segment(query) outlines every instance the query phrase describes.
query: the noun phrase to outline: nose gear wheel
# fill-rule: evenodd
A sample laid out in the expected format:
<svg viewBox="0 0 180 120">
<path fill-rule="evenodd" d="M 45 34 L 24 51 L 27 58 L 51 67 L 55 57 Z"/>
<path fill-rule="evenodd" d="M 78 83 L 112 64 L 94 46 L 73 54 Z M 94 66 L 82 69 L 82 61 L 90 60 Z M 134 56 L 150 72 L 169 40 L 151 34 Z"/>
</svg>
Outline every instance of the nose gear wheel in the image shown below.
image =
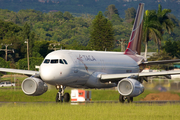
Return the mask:
<svg viewBox="0 0 180 120">
<path fill-rule="evenodd" d="M 70 101 L 70 97 L 69 93 L 65 93 L 64 95 L 64 91 L 66 87 L 67 86 L 63 86 L 61 85 L 59 89 L 59 91 L 56 96 L 56 102 L 69 102 Z"/>
</svg>

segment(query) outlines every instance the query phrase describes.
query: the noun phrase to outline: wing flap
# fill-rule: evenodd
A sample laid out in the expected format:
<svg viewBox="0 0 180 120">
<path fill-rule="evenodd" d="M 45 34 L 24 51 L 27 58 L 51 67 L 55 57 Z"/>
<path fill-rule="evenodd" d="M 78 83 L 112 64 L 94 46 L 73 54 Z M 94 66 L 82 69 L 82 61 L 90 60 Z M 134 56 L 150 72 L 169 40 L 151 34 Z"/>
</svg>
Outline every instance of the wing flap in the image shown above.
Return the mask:
<svg viewBox="0 0 180 120">
<path fill-rule="evenodd" d="M 130 73 L 132 74 L 129 73 L 127 74 L 102 74 L 101 76 L 101 80 L 106 80 L 117 79 L 121 79 L 126 78 L 133 75 L 137 75 L 138 77 L 138 73 Z"/>
<path fill-rule="evenodd" d="M 17 69 L 4 68 L 0 68 L 0 72 L 7 72 L 16 73 L 28 75 L 38 75 L 39 73 L 39 71 L 23 70 Z"/>
</svg>

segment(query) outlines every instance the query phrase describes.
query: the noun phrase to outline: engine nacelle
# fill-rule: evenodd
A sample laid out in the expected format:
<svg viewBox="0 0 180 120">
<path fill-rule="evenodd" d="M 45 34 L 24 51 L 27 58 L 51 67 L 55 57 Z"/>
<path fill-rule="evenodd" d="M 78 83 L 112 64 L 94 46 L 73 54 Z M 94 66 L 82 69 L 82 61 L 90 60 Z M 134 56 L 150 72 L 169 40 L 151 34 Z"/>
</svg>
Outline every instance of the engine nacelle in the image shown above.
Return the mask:
<svg viewBox="0 0 180 120">
<path fill-rule="evenodd" d="M 134 79 L 130 78 L 124 78 L 126 79 L 122 79 L 121 82 L 120 80 L 117 86 L 118 91 L 121 95 L 125 96 L 134 97 L 139 95 L 144 92 L 144 86 L 138 81 Z"/>
<path fill-rule="evenodd" d="M 41 95 L 46 92 L 48 88 L 47 84 L 40 79 L 41 78 L 30 77 L 28 78 L 26 78 L 22 83 L 21 88 L 22 86 L 22 91 L 27 95 L 33 96 L 37 96 Z"/>
</svg>

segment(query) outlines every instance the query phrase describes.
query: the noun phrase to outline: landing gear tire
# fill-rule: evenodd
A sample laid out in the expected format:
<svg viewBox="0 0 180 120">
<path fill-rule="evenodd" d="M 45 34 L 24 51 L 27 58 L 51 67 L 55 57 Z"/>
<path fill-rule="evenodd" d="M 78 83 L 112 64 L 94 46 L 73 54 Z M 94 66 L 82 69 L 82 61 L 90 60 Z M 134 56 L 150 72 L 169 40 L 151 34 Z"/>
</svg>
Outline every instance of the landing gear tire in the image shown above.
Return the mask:
<svg viewBox="0 0 180 120">
<path fill-rule="evenodd" d="M 65 93 L 64 96 L 64 102 L 69 102 L 70 101 L 70 97 L 69 93 Z"/>
<path fill-rule="evenodd" d="M 61 86 L 56 86 L 57 89 L 59 89 L 59 91 L 56 96 L 56 102 L 69 102 L 70 101 L 70 97 L 69 93 L 65 93 L 64 95 L 64 91 L 66 87 L 67 86 L 59 85 Z"/>
<path fill-rule="evenodd" d="M 122 103 L 126 102 L 125 101 L 126 99 L 128 103 L 132 103 L 133 101 L 133 97 L 125 96 L 124 96 L 120 94 L 119 98 L 119 102 Z"/>
<path fill-rule="evenodd" d="M 128 103 L 132 103 L 133 101 L 133 97 L 127 97 L 127 101 Z"/>
<path fill-rule="evenodd" d="M 56 102 L 60 102 L 59 97 L 59 93 L 57 93 L 56 96 Z"/>
<path fill-rule="evenodd" d="M 120 103 L 124 103 L 125 101 L 125 97 L 120 94 L 119 97 L 119 101 Z"/>
</svg>

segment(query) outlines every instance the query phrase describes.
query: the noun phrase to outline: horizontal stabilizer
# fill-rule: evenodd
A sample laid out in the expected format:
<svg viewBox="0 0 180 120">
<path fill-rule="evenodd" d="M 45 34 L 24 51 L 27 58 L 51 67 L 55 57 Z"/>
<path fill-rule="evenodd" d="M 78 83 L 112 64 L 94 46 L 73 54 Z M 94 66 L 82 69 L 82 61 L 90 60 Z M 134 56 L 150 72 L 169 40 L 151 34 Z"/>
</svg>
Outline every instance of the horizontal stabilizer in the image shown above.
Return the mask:
<svg viewBox="0 0 180 120">
<path fill-rule="evenodd" d="M 180 62 L 180 59 L 175 59 L 173 60 L 167 60 L 153 61 L 149 61 L 141 63 L 141 65 L 150 65 L 163 64 L 171 63 Z"/>
</svg>

